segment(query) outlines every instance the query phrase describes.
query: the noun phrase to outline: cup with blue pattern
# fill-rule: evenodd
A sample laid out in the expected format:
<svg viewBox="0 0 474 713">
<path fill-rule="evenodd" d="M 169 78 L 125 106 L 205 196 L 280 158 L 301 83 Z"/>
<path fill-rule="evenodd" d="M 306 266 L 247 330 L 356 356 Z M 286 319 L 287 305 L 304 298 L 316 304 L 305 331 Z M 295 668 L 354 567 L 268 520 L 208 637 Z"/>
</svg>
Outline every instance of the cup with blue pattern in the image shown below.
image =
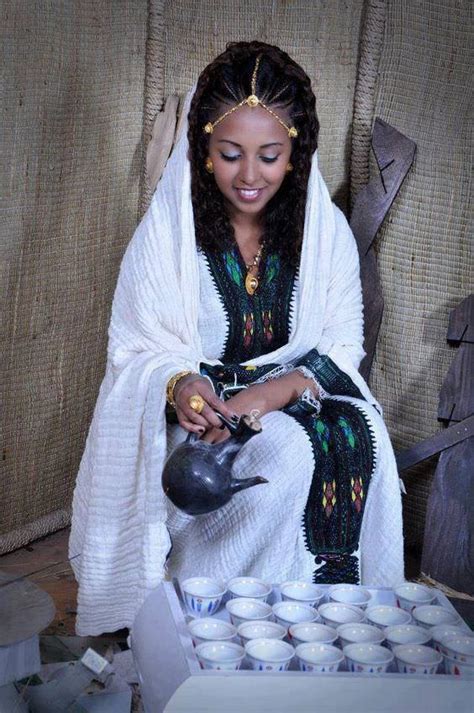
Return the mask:
<svg viewBox="0 0 474 713">
<path fill-rule="evenodd" d="M 289 644 L 279 639 L 259 638 L 252 639 L 245 644 L 245 651 L 249 662 L 253 670 L 262 672 L 277 671 L 283 671 L 287 670 L 291 660 L 294 656 L 295 652 L 293 647 Z"/>
<path fill-rule="evenodd" d="M 344 659 L 344 655 L 340 649 L 332 645 L 308 642 L 297 645 L 295 652 L 299 665 L 301 671 L 319 673 L 329 673 L 336 672 L 339 668 Z"/>
<path fill-rule="evenodd" d="M 218 610 L 226 590 L 223 584 L 218 581 L 208 577 L 200 576 L 184 580 L 181 584 L 181 589 L 186 607 L 190 615 L 195 618 L 212 616 Z"/>
</svg>

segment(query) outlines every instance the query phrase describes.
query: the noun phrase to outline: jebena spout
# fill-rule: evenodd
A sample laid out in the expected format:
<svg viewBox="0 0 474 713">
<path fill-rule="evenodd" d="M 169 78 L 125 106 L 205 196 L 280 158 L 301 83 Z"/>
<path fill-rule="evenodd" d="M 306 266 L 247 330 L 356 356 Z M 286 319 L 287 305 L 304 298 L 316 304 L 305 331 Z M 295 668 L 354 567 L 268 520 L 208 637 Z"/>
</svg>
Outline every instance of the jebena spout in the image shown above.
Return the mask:
<svg viewBox="0 0 474 713">
<path fill-rule="evenodd" d="M 265 477 L 257 476 L 256 477 L 243 479 L 232 479 L 230 487 L 233 494 L 241 491 L 248 488 L 259 484 L 268 483 L 268 481 Z"/>
</svg>

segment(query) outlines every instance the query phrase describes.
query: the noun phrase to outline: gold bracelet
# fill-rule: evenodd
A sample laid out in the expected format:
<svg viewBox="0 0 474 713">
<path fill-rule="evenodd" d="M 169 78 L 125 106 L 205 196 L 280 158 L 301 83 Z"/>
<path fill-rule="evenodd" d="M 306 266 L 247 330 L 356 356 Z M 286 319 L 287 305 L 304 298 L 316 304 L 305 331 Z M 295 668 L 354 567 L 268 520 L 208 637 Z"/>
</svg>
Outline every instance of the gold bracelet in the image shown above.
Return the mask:
<svg viewBox="0 0 474 713">
<path fill-rule="evenodd" d="M 170 378 L 167 383 L 166 390 L 166 400 L 168 404 L 175 408 L 176 405 L 174 399 L 174 390 L 178 382 L 184 377 L 196 373 L 188 370 L 184 370 L 177 373 Z"/>
</svg>

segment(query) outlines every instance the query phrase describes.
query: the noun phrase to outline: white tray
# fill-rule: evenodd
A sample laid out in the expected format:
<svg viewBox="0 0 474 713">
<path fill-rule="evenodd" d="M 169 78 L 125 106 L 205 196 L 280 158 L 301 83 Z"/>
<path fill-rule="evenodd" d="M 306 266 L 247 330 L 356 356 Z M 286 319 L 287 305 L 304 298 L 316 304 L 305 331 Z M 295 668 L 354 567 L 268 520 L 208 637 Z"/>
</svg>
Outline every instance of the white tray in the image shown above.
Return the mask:
<svg viewBox="0 0 474 713">
<path fill-rule="evenodd" d="M 294 663 L 287 672 L 259 672 L 243 668 L 234 672 L 201 670 L 195 654 L 183 607 L 172 583 L 164 582 L 150 594 L 136 617 L 131 634 L 131 646 L 140 682 L 143 702 L 146 713 L 263 713 L 267 711 L 274 713 L 380 713 L 384 712 L 426 713 L 473 713 L 474 682 L 444 674 L 429 676 L 388 673 L 375 676 L 341 671 L 331 674 L 312 674 L 297 670 Z M 370 589 L 373 596 L 371 603 L 395 604 L 395 598 L 391 589 Z M 437 603 L 454 612 L 453 606 L 441 592 L 437 592 Z M 214 616 L 227 619 L 225 607 Z M 281 598 L 276 588 L 272 601 Z M 329 589 L 328 585 L 321 585 L 321 589 Z"/>
</svg>

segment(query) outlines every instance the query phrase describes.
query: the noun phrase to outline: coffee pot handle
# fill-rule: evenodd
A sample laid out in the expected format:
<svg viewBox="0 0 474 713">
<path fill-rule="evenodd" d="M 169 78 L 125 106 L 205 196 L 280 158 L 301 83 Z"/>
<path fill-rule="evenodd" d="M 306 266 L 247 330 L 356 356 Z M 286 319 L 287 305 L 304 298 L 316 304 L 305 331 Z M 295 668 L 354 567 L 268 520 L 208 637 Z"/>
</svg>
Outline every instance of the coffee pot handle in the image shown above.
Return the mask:
<svg viewBox="0 0 474 713">
<path fill-rule="evenodd" d="M 235 434 L 238 428 L 240 419 L 237 419 L 234 421 L 229 420 L 219 413 L 215 411 L 215 414 L 229 430 L 231 434 Z M 189 432 L 185 442 L 191 444 L 192 444 L 200 440 L 200 436 L 193 432 Z"/>
</svg>

